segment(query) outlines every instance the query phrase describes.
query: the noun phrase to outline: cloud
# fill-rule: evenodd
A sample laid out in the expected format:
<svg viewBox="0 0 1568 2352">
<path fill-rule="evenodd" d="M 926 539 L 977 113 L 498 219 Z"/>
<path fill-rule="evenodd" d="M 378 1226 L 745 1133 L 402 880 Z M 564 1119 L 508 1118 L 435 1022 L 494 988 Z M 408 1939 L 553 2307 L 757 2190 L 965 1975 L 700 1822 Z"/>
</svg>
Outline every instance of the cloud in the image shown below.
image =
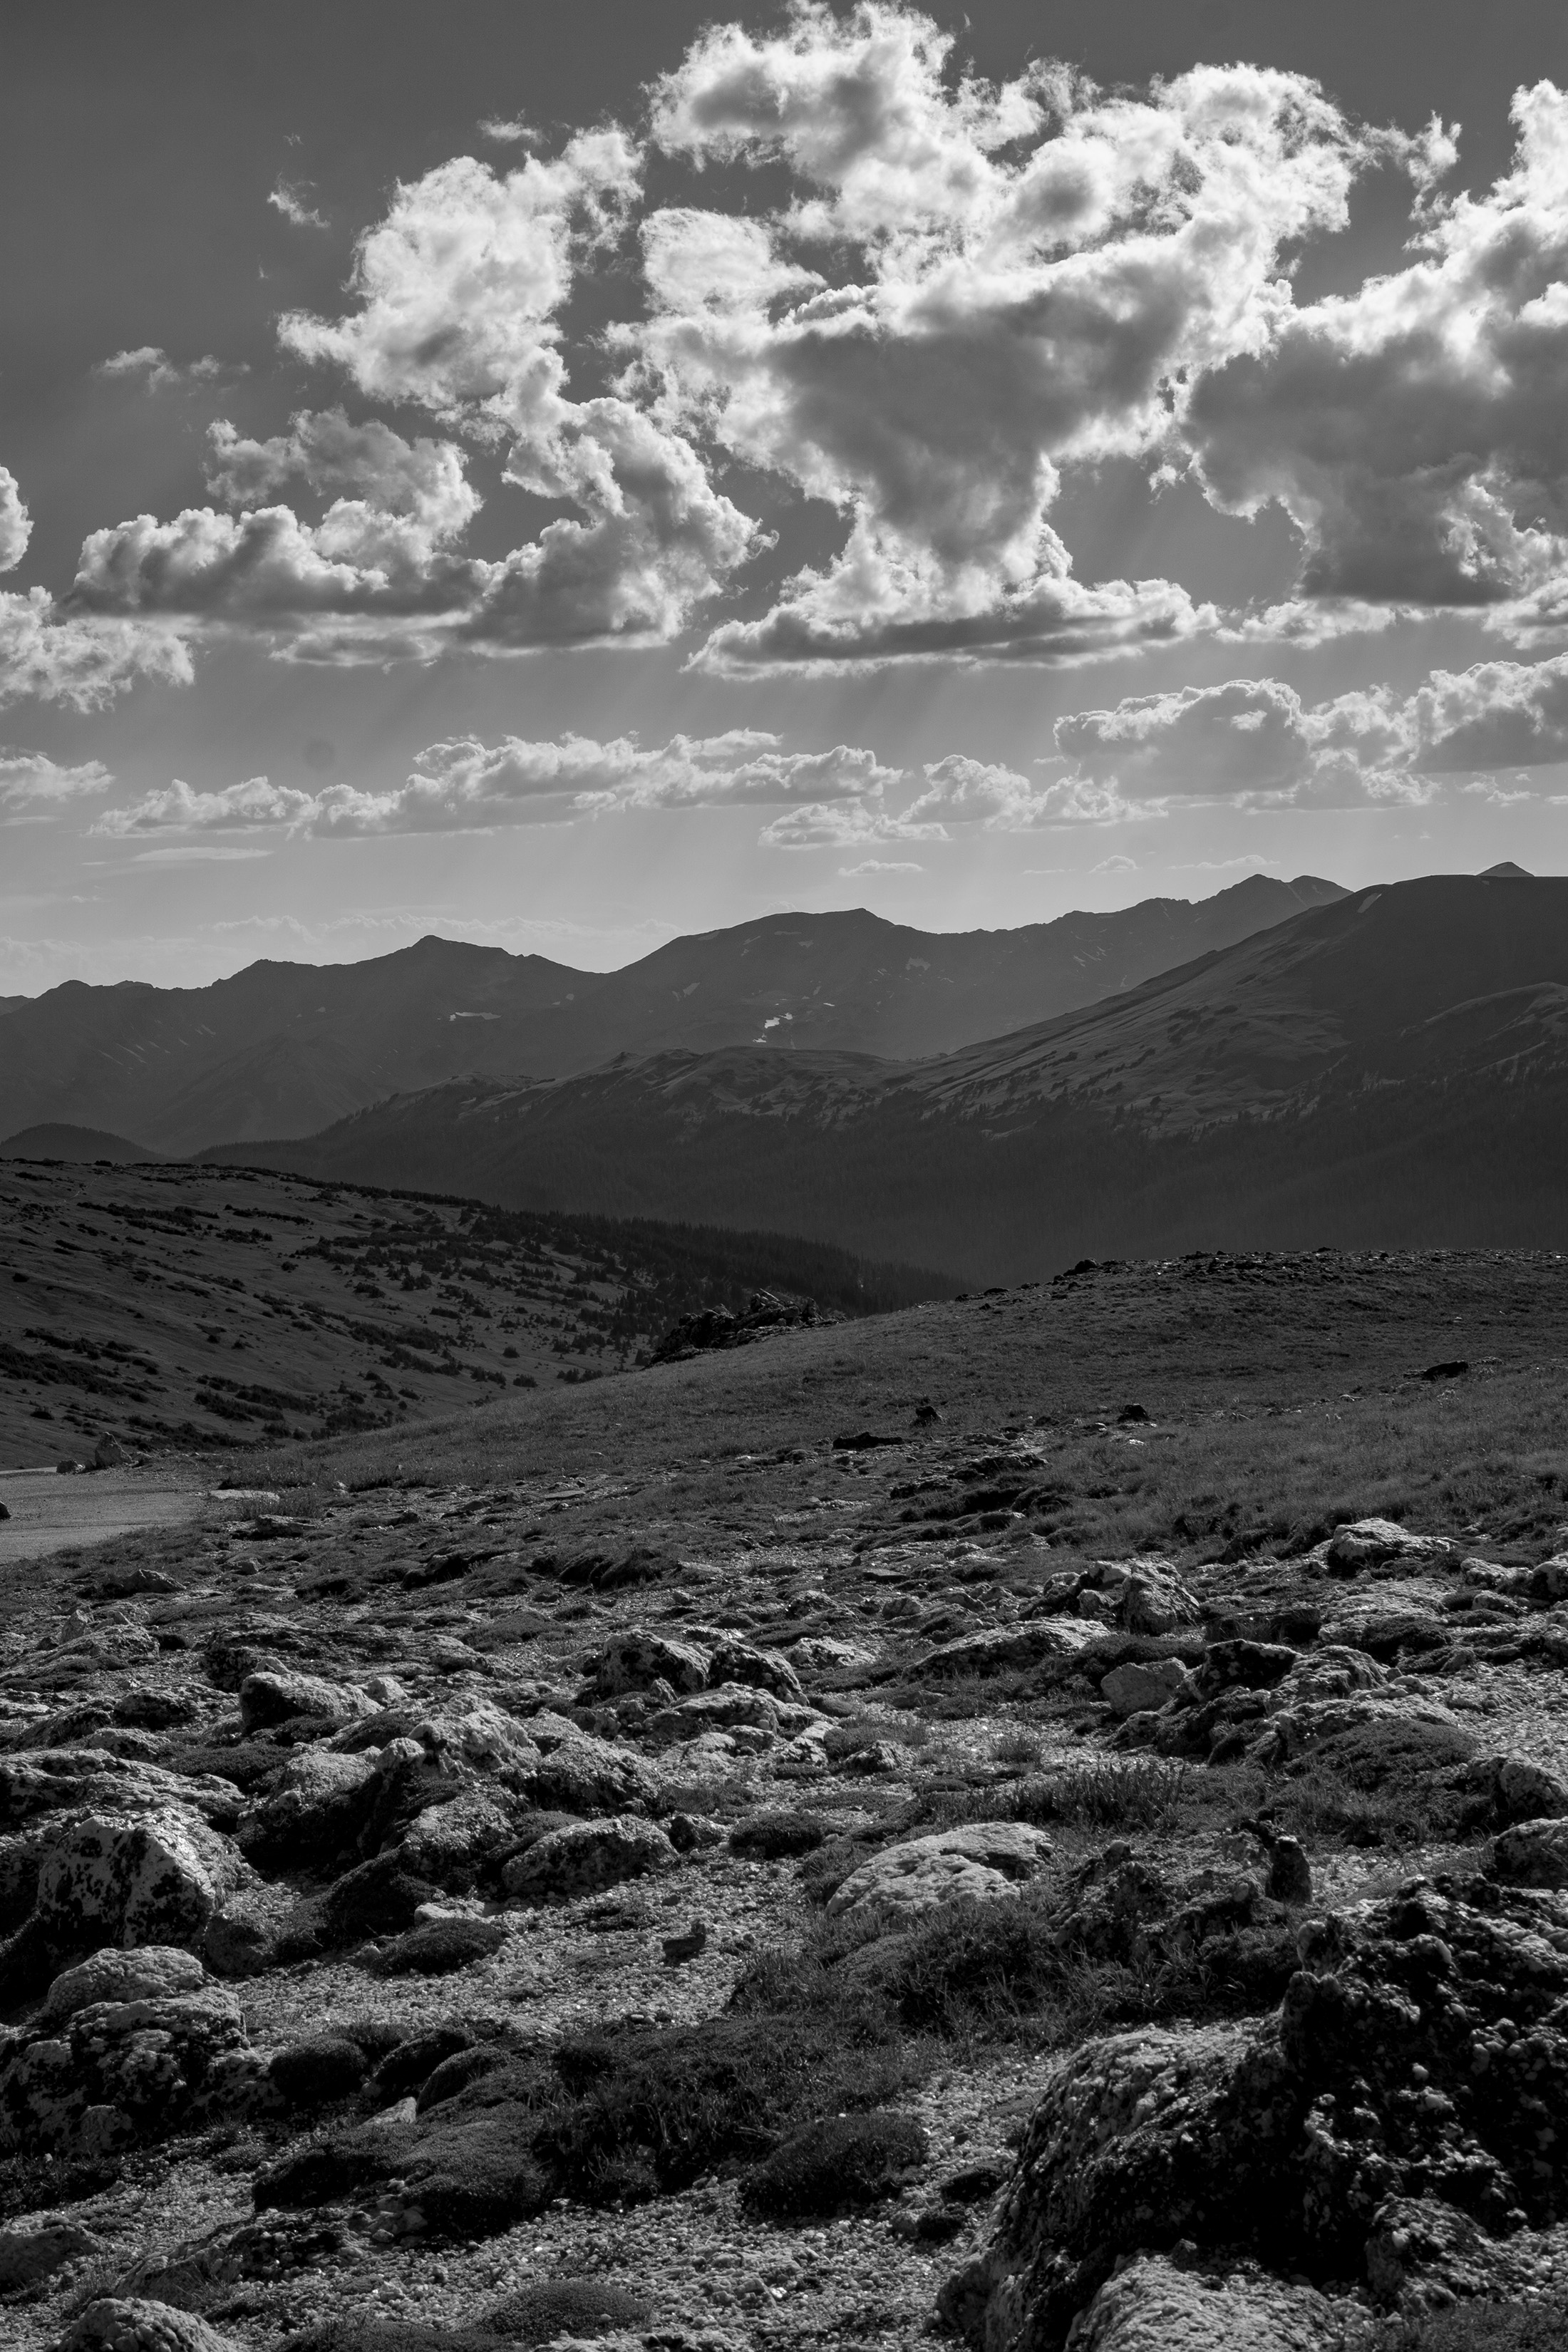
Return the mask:
<svg viewBox="0 0 1568 2352">
<path fill-rule="evenodd" d="M 865 858 L 853 866 L 839 867 L 839 878 L 865 878 L 881 875 L 916 874 L 925 871 L 923 866 L 917 862 Z"/>
<path fill-rule="evenodd" d="M 486 117 L 477 125 L 482 136 L 497 144 L 533 144 L 539 135 L 523 118 Z"/>
<path fill-rule="evenodd" d="M 11 570 L 20 563 L 27 549 L 32 530 L 32 520 L 21 495 L 18 483 L 8 468 L 0 465 L 0 572 Z"/>
<path fill-rule="evenodd" d="M 647 236 L 655 312 L 641 342 L 678 409 L 697 415 L 730 452 L 838 507 L 849 528 L 844 551 L 821 572 L 802 572 L 763 622 L 716 632 L 705 660 L 718 669 L 949 654 L 1058 660 L 1191 630 L 1201 617 L 1171 583 L 1078 584 L 1047 517 L 1064 466 L 1163 451 L 1182 382 L 1262 345 L 1290 299 L 1280 255 L 1300 237 L 1342 226 L 1356 173 L 1410 143 L 1356 130 L 1302 77 L 1247 67 L 1198 69 L 1138 95 L 1107 95 L 1062 68 L 1037 67 L 998 86 L 951 74 L 951 39 L 924 16 L 869 1 L 845 16 L 802 5 L 776 36 L 723 25 L 704 34 L 654 92 L 653 141 L 695 163 L 784 168 L 793 197 L 748 230 L 758 250 L 754 299 L 727 273 L 722 301 L 690 297 L 702 269 L 679 264 L 681 242 L 711 248 L 716 231 L 696 212 L 656 215 Z M 780 267 L 805 255 L 835 260 L 837 283 L 779 302 Z"/>
<path fill-rule="evenodd" d="M 481 500 L 467 481 L 465 452 L 454 442 L 424 437 L 410 442 L 378 420 L 352 424 L 341 406 L 322 411 L 300 410 L 291 419 L 288 433 L 259 441 L 243 437 L 226 419 L 208 426 L 207 486 L 232 506 L 255 505 L 300 480 L 314 491 L 367 502 L 384 512 L 418 517 L 437 538 L 457 536 L 478 510 Z"/>
<path fill-rule="evenodd" d="M 1278 502 L 1302 534 L 1304 595 L 1427 606 L 1514 607 L 1521 626 L 1544 592 L 1553 626 L 1561 620 L 1559 583 L 1568 570 L 1568 415 L 1561 393 L 1568 364 L 1568 96 L 1543 80 L 1513 100 L 1519 140 L 1514 169 L 1484 195 L 1431 202 L 1415 260 L 1350 295 L 1276 311 L 1258 345 L 1194 382 L 1181 420 L 1200 482 L 1217 508 L 1248 517 Z"/>
<path fill-rule="evenodd" d="M 149 394 L 184 384 L 209 383 L 226 373 L 246 373 L 244 365 L 230 366 L 210 354 L 184 364 L 173 362 L 162 348 L 147 345 L 119 352 L 100 363 L 95 373 L 110 378 L 132 378 L 140 374 Z"/>
<path fill-rule="evenodd" d="M 0 708 L 23 698 L 66 703 L 83 711 L 100 708 L 141 679 L 187 685 L 193 675 L 189 651 L 180 636 L 157 625 L 125 620 L 100 621 L 60 611 L 42 588 L 22 593 L 0 593 Z"/>
<path fill-rule="evenodd" d="M 71 799 L 110 787 L 115 780 L 110 772 L 96 760 L 72 766 L 59 765 L 43 753 L 0 750 L 0 824 L 46 816 Z"/>
<path fill-rule="evenodd" d="M 273 786 L 264 774 L 214 791 L 197 791 L 178 778 L 168 786 L 150 792 L 129 808 L 107 810 L 89 829 L 94 835 L 126 839 L 163 830 L 228 831 L 297 824 L 308 821 L 315 803 L 310 794 L 291 788 Z"/>
<path fill-rule="evenodd" d="M 1137 871 L 1137 861 L 1129 855 L 1115 853 L 1100 861 L 1089 870 L 1094 873 L 1114 877 Z"/>
<path fill-rule="evenodd" d="M 321 212 L 310 205 L 308 199 L 311 192 L 308 184 L 280 178 L 267 197 L 267 202 L 292 226 L 323 229 L 329 225 Z"/>
<path fill-rule="evenodd" d="M 573 734 L 552 742 L 510 738 L 489 747 L 473 737 L 436 743 L 422 751 L 405 783 L 381 791 L 333 783 L 316 793 L 273 785 L 264 775 L 214 791 L 196 792 L 180 779 L 100 818 L 93 831 L 118 838 L 159 832 L 279 830 L 321 837 L 489 830 L 626 811 L 731 805 L 796 807 L 818 814 L 828 805 L 864 814 L 880 808 L 882 794 L 901 772 L 879 764 L 870 751 L 841 745 L 825 753 L 785 752 L 773 734 L 740 729 L 704 740 L 678 735 L 663 747 L 645 749 L 631 736 L 603 742 Z"/>
<path fill-rule="evenodd" d="M 1478 665 L 1461 674 L 1436 670 L 1412 700 L 1411 710 L 1419 746 L 1413 764 L 1426 774 L 1456 773 L 1500 768 L 1531 768 L 1568 762 L 1568 655 L 1529 665 L 1500 661 Z"/>
<path fill-rule="evenodd" d="M 1112 821 L 1129 814 L 1119 794 L 1084 777 L 1061 777 L 1047 782 L 1035 782 L 1004 766 L 983 762 L 963 754 L 952 754 L 924 766 L 925 788 L 906 813 L 910 820 L 979 824 L 990 832 L 1020 832 L 1060 823 Z"/>
<path fill-rule="evenodd" d="M 767 848 L 805 849 L 829 847 L 843 850 L 882 843 L 939 841 L 948 838 L 942 824 L 896 816 L 877 803 L 858 802 L 847 803 L 811 803 L 790 810 L 761 829 L 758 845 Z"/>
</svg>

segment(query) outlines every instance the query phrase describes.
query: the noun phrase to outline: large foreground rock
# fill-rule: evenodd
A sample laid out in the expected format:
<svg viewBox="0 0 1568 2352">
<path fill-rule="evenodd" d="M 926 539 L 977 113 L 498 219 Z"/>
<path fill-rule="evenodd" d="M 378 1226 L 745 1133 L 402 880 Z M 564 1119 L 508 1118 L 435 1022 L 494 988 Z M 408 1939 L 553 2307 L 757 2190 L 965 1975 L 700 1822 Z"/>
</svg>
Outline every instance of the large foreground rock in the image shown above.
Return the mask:
<svg viewBox="0 0 1568 2352">
<path fill-rule="evenodd" d="M 1200 2249 L 1247 2246 L 1274 2271 L 1364 2276 L 1369 2241 L 1387 2199 L 1428 2197 L 1468 2213 L 1490 2233 L 1553 2223 L 1568 2213 L 1568 1899 L 1472 1882 L 1441 1890 L 1424 1880 L 1302 1928 L 1300 1961 L 1277 2015 L 1263 2023 L 1121 2034 L 1088 2044 L 1057 2069 L 1033 2117 L 987 2252 L 944 2289 L 943 2310 L 984 2352 L 1054 2352 L 1121 2258 L 1189 2239 Z"/>
<path fill-rule="evenodd" d="M 512 1898 L 532 1904 L 569 1900 L 644 1874 L 674 1867 L 679 1859 L 668 1836 L 653 1823 L 634 1816 L 616 1816 L 553 1830 L 538 1838 L 505 1867 L 502 1882 Z"/>
<path fill-rule="evenodd" d="M 1051 1841 L 1038 1830 L 1022 1823 L 1000 1822 L 969 1825 L 907 1841 L 879 1852 L 844 1880 L 828 1901 L 828 1916 L 894 1932 L 908 1927 L 935 1909 L 961 1899 L 992 1899 L 1015 1893 L 1018 1885 L 1036 1876 L 1053 1852 Z"/>
<path fill-rule="evenodd" d="M 1373 2324 L 1370 2315 L 1352 2312 L 1306 2285 L 1292 2285 L 1257 2272 L 1177 2268 L 1161 2255 L 1138 2259 L 1101 2288 L 1079 2321 L 1073 2334 L 1072 2352 L 1351 2352 L 1358 2340 L 1371 2345 Z"/>
<path fill-rule="evenodd" d="M 13 2148 L 79 2158 L 100 2158 L 166 2137 L 198 2116 L 242 2102 L 251 2063 L 242 2012 L 233 1994 L 210 1985 L 194 1992 L 89 2003 L 48 2031 L 14 2032 L 0 2039 L 0 2139 Z"/>
<path fill-rule="evenodd" d="M 114 2296 L 96 2299 L 72 2324 L 59 2342 L 58 2352 L 237 2352 L 235 2337 L 221 2332 L 198 2315 L 151 2300 Z"/>
</svg>

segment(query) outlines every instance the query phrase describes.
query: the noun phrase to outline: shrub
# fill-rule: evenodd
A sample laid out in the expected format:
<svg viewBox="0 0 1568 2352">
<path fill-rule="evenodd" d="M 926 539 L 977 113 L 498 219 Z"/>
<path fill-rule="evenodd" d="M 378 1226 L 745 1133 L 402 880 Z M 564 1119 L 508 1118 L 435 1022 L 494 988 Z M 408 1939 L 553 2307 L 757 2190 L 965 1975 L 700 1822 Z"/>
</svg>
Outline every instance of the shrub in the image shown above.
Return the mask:
<svg viewBox="0 0 1568 2352">
<path fill-rule="evenodd" d="M 507 1941 L 507 1929 L 497 1921 L 477 1918 L 455 1918 L 421 1923 L 384 1948 L 374 1962 L 376 1972 L 385 1976 L 410 1974 L 430 1977 L 452 1973 L 490 1955 Z"/>
<path fill-rule="evenodd" d="M 787 2137 L 748 2177 L 742 2190 L 742 2201 L 752 2213 L 769 2219 L 801 2219 L 832 2214 L 847 2207 L 863 2206 L 896 2194 L 907 2175 L 926 2159 L 927 2134 L 915 2117 L 887 2111 L 819 2118 Z"/>
<path fill-rule="evenodd" d="M 1415 2337 L 1415 2352 L 1560 2352 L 1568 2336 L 1568 2291 L 1559 2285 L 1531 2303 L 1500 2303 L 1479 2299 L 1460 2304 L 1424 2320 Z"/>
<path fill-rule="evenodd" d="M 367 2087 L 378 2105 L 388 2105 L 419 2089 L 442 2062 L 470 2045 L 471 2035 L 458 2026 L 440 2026 L 401 2041 L 382 2061 Z"/>
<path fill-rule="evenodd" d="M 771 1860 L 806 1855 L 824 1845 L 826 1833 L 819 1821 L 807 1812 L 791 1808 L 752 1813 L 734 1825 L 727 1840 L 732 1853 L 746 1858 Z"/>
<path fill-rule="evenodd" d="M 365 2053 L 353 2041 L 340 2036 L 324 2036 L 289 2044 L 276 2053 L 268 2069 L 270 2081 L 289 2103 L 301 2108 L 319 2109 L 351 2097 L 360 2089 L 369 2068 Z"/>
<path fill-rule="evenodd" d="M 616 2328 L 644 2326 L 652 2315 L 644 2299 L 607 2279 L 564 2277 L 533 2283 L 508 2297 L 486 2314 L 484 2324 L 510 2346 L 534 2347 L 552 2343 L 559 2336 L 591 2339 Z"/>
</svg>

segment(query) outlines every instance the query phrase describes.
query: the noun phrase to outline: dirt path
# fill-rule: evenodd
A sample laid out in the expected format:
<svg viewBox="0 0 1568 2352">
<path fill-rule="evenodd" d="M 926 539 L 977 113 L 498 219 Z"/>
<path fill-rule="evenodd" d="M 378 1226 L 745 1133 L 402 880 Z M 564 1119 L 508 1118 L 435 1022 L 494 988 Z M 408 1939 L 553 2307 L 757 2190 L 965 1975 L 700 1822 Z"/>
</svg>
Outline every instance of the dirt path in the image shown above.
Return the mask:
<svg viewBox="0 0 1568 2352">
<path fill-rule="evenodd" d="M 0 1472 L 0 1500 L 10 1516 L 0 1523 L 0 1569 L 72 1546 L 99 1541 L 140 1528 L 184 1524 L 201 1512 L 206 1491 L 193 1469 L 184 1465 L 61 1475 L 50 1468 Z"/>
</svg>

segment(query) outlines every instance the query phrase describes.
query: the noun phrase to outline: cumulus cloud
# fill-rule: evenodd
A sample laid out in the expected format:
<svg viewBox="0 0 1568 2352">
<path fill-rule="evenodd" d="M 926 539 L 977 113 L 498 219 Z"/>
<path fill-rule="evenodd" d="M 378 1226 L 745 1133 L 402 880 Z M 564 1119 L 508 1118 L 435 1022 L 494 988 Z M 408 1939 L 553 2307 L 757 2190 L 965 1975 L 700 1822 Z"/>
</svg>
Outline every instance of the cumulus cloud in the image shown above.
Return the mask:
<svg viewBox="0 0 1568 2352">
<path fill-rule="evenodd" d="M 870 857 L 863 859 L 855 866 L 838 868 L 839 878 L 867 878 L 884 874 L 900 875 L 921 873 L 926 869 L 917 861 L 880 859 Z"/>
<path fill-rule="evenodd" d="M 16 480 L 8 468 L 0 465 L 0 572 L 12 570 L 22 561 L 30 541 L 32 521 Z"/>
<path fill-rule="evenodd" d="M 119 352 L 100 363 L 96 372 L 104 377 L 132 379 L 141 376 L 149 394 L 185 384 L 210 383 L 226 373 L 244 373 L 244 367 L 226 368 L 224 362 L 209 353 L 185 364 L 174 362 L 162 348 L 147 345 Z"/>
<path fill-rule="evenodd" d="M 954 753 L 924 767 L 925 788 L 906 813 L 910 820 L 978 824 L 993 832 L 1020 832 L 1059 823 L 1109 822 L 1129 814 L 1118 792 L 1083 774 L 1058 776 L 1048 781 L 1033 780 L 1004 766 Z"/>
<path fill-rule="evenodd" d="M 770 848 L 802 849 L 827 847 L 844 850 L 882 843 L 946 840 L 946 831 L 940 823 L 919 821 L 912 815 L 896 816 L 877 802 L 811 803 L 787 811 L 760 830 L 759 845 Z"/>
<path fill-rule="evenodd" d="M 100 762 L 94 761 L 72 766 L 61 765 L 41 753 L 0 749 L 0 823 L 48 815 L 71 799 L 111 787 L 115 778 Z"/>
<path fill-rule="evenodd" d="M 1416 259 L 1351 294 L 1278 312 L 1258 345 L 1195 382 L 1182 418 L 1197 474 L 1212 501 L 1228 512 L 1250 516 L 1275 501 L 1289 513 L 1305 542 L 1301 588 L 1308 596 L 1469 607 L 1524 604 L 1547 591 L 1550 620 L 1563 617 L 1550 588 L 1568 571 L 1568 411 L 1561 395 L 1568 362 L 1568 96 L 1543 81 L 1513 100 L 1519 140 L 1515 168 L 1484 195 L 1431 202 Z"/>
<path fill-rule="evenodd" d="M 1108 96 L 1058 68 L 1036 68 L 1000 86 L 950 74 L 951 40 L 925 17 L 869 0 L 845 18 L 803 5 L 776 36 L 723 25 L 702 36 L 654 94 L 653 139 L 693 162 L 784 165 L 795 179 L 795 198 L 768 216 L 755 298 L 694 301 L 681 290 L 702 272 L 679 261 L 683 241 L 711 247 L 716 233 L 699 213 L 658 217 L 647 350 L 671 390 L 731 452 L 837 505 L 850 525 L 844 553 L 823 572 L 802 573 L 763 624 L 719 633 L 708 658 L 717 667 L 1003 650 L 1054 660 L 1189 630 L 1197 621 L 1184 592 L 1163 582 L 1080 586 L 1047 518 L 1065 466 L 1119 454 L 1150 457 L 1169 438 L 1179 382 L 1264 344 L 1289 298 L 1279 258 L 1289 241 L 1342 225 L 1355 173 L 1398 143 L 1355 130 L 1301 77 L 1247 67 L 1197 69 L 1142 96 Z M 803 253 L 836 258 L 836 283 L 779 303 L 780 263 Z"/>
<path fill-rule="evenodd" d="M 280 179 L 268 195 L 267 201 L 290 226 L 323 229 L 328 225 L 321 213 L 311 205 L 309 200 L 311 192 L 307 184 Z"/>
<path fill-rule="evenodd" d="M 574 734 L 551 742 L 509 738 L 490 746 L 471 736 L 432 744 L 420 753 L 405 782 L 381 791 L 336 783 L 315 793 L 273 785 L 264 775 L 213 791 L 196 792 L 179 780 L 100 818 L 94 831 L 119 837 L 170 831 L 242 831 L 281 829 L 319 837 L 487 830 L 624 811 L 744 805 L 873 811 L 901 772 L 881 765 L 868 750 L 841 745 L 823 753 L 786 752 L 775 734 L 739 729 L 710 739 L 677 735 L 662 747 L 642 747 L 633 736 L 603 742 Z"/>
<path fill-rule="evenodd" d="M 101 707 L 141 679 L 187 685 L 193 675 L 190 652 L 179 635 L 157 625 L 133 621 L 101 621 L 61 612 L 42 588 L 22 593 L 0 593 L 0 707 L 25 698 L 65 703 L 83 711 Z"/>
</svg>

